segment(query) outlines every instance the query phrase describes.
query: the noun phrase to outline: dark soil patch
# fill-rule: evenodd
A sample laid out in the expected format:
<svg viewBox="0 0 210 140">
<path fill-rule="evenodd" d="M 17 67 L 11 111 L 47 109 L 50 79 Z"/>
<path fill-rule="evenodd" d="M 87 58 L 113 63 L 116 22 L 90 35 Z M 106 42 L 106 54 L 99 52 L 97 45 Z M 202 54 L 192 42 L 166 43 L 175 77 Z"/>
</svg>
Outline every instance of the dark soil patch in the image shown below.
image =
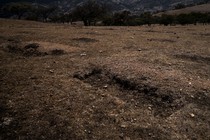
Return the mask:
<svg viewBox="0 0 210 140">
<path fill-rule="evenodd" d="M 177 54 L 173 56 L 179 59 L 187 60 L 195 62 L 204 63 L 210 64 L 210 57 L 208 56 L 204 56 L 193 54 Z"/>
<path fill-rule="evenodd" d="M 200 91 L 198 92 L 193 96 L 188 98 L 188 101 L 192 103 L 194 103 L 201 107 L 208 107 L 206 108 L 210 109 L 210 97 L 208 96 L 207 95 L 207 90 L 206 92 L 204 91 Z"/>
<path fill-rule="evenodd" d="M 204 36 L 210 36 L 210 33 L 202 33 L 199 35 Z"/>
<path fill-rule="evenodd" d="M 51 51 L 50 54 L 53 55 L 64 55 L 65 53 L 65 51 L 60 49 L 55 49 Z"/>
<path fill-rule="evenodd" d="M 37 49 L 40 47 L 39 44 L 34 43 L 30 44 L 27 45 L 23 47 L 18 43 L 10 43 L 8 44 L 4 47 L 4 49 L 5 51 L 11 53 L 22 55 L 26 57 L 30 57 L 41 56 L 49 55 L 45 52 L 42 52 Z"/>
<path fill-rule="evenodd" d="M 137 100 L 146 100 L 148 103 L 153 105 L 155 110 L 155 115 L 163 117 L 166 117 L 170 115 L 175 111 L 183 107 L 184 103 L 181 101 L 181 97 L 168 89 L 163 93 L 161 92 L 160 91 L 159 87 L 143 83 L 138 81 L 134 79 L 128 79 L 124 76 L 115 74 L 108 71 L 104 68 L 101 68 L 95 67 L 88 71 L 82 72 L 81 71 L 74 74 L 74 78 L 76 78 L 91 84 L 92 85 L 97 87 L 104 88 L 104 85 L 109 85 L 111 87 L 113 86 L 120 90 L 124 94 L 128 94 L 126 93 L 132 94 L 140 98 Z"/>
<path fill-rule="evenodd" d="M 36 49 L 40 47 L 41 46 L 37 43 L 31 43 L 33 44 L 29 44 L 24 47 L 24 49 Z"/>
<path fill-rule="evenodd" d="M 152 30 L 146 30 L 145 32 L 157 33 L 161 33 L 163 32 Z"/>
<path fill-rule="evenodd" d="M 81 42 L 85 43 L 89 43 L 98 42 L 98 40 L 90 38 L 75 38 L 72 40 Z"/>
<path fill-rule="evenodd" d="M 147 39 L 148 41 L 161 42 L 173 43 L 177 41 L 175 41 L 170 39 Z"/>
<path fill-rule="evenodd" d="M 133 135 L 138 138 L 147 139 L 147 140 L 154 139 L 165 140 L 169 140 L 170 136 L 168 133 L 164 132 L 159 129 L 155 128 L 151 128 L 135 127 L 128 127 L 130 128 L 126 128 L 124 129 L 123 127 L 121 131 L 123 132 L 124 136 L 122 136 L 122 139 L 125 139 L 127 134 L 127 136 L 129 136 Z"/>
</svg>

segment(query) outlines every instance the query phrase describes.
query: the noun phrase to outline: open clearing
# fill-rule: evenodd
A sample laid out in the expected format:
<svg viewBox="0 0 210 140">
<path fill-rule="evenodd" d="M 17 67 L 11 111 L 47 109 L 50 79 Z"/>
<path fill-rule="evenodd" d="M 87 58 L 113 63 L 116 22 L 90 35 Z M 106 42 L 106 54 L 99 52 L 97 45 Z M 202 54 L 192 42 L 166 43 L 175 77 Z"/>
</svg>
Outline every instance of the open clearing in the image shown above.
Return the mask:
<svg viewBox="0 0 210 140">
<path fill-rule="evenodd" d="M 0 139 L 92 139 L 114 139 L 118 140 L 149 139 L 167 140 L 176 139 L 210 139 L 210 25 L 170 26 L 165 27 L 156 25 L 150 27 L 146 26 L 132 27 L 88 27 L 53 24 L 25 21 L 8 20 L 0 19 L 0 61 Z"/>
</svg>

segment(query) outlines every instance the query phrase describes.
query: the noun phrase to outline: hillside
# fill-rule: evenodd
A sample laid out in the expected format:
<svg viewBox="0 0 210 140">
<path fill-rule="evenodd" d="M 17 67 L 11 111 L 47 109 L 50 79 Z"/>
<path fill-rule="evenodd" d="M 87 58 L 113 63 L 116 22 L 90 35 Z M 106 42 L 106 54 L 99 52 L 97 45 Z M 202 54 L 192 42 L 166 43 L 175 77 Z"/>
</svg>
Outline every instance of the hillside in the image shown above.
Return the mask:
<svg viewBox="0 0 210 140">
<path fill-rule="evenodd" d="M 197 13 L 206 13 L 210 12 L 210 3 L 208 4 L 198 5 L 190 7 L 183 8 L 183 9 L 172 10 L 164 12 L 162 12 L 155 15 L 160 15 L 164 14 L 169 15 L 173 15 L 186 14 L 194 12 Z"/>
<path fill-rule="evenodd" d="M 129 10 L 133 12 L 156 11 L 157 10 L 159 10 L 168 9 L 175 5 L 180 3 L 185 4 L 194 4 L 196 3 L 206 1 L 204 0 L 97 0 L 98 2 L 103 3 L 109 6 L 112 10 L 116 11 L 121 10 Z M 68 10 L 69 9 L 73 8 L 79 4 L 83 3 L 84 2 L 88 0 L 22 0 L 20 1 L 32 2 L 36 2 L 44 4 L 55 4 L 58 6 Z M 20 0 L 9 0 L 5 1 L 1 0 L 0 6 L 1 4 L 1 6 L 5 4 L 6 3 L 19 1 Z"/>
</svg>

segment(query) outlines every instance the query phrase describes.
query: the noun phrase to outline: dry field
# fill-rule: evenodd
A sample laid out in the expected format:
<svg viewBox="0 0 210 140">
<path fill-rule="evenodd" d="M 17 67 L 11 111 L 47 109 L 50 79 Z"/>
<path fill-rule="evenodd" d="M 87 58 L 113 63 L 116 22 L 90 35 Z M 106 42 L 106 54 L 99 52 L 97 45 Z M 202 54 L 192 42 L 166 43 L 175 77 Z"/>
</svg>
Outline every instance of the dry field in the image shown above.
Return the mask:
<svg viewBox="0 0 210 140">
<path fill-rule="evenodd" d="M 210 25 L 184 26 L 163 26 L 115 27 L 87 27 L 56 24 L 41 23 L 28 21 L 20 21 L 0 19 L 0 136 L 0 140 L 11 139 L 76 139 L 91 139 L 142 140 L 152 139 L 161 140 L 182 140 L 186 139 L 197 140 L 210 140 Z"/>
</svg>

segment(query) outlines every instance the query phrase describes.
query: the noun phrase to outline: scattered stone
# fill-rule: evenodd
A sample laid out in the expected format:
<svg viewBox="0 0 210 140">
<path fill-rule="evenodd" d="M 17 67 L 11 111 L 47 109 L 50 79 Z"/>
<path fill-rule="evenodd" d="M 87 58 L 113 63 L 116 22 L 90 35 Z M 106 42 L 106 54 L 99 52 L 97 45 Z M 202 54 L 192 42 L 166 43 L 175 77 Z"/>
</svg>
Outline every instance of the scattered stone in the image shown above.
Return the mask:
<svg viewBox="0 0 210 140">
<path fill-rule="evenodd" d="M 124 124 L 123 124 L 119 127 L 124 128 L 128 127 Z"/>
<path fill-rule="evenodd" d="M 147 108 L 150 110 L 152 110 L 152 108 L 150 107 Z"/>
<path fill-rule="evenodd" d="M 195 117 L 195 114 L 191 113 L 190 115 L 191 117 Z"/>
<path fill-rule="evenodd" d="M 108 85 L 106 85 L 102 87 L 106 89 L 107 87 L 108 89 Z"/>
<path fill-rule="evenodd" d="M 54 73 L 54 71 L 53 70 L 49 70 L 50 73 Z"/>
<path fill-rule="evenodd" d="M 147 134 L 150 136 L 152 136 L 152 133 Z"/>
<path fill-rule="evenodd" d="M 142 49 L 138 49 L 138 51 L 142 51 Z"/>
<path fill-rule="evenodd" d="M 103 51 L 101 50 L 98 52 L 103 53 Z"/>
<path fill-rule="evenodd" d="M 6 116 L 3 120 L 3 123 L 2 124 L 6 126 L 10 125 L 13 120 L 13 118 L 7 117 Z"/>
<path fill-rule="evenodd" d="M 118 136 L 122 139 L 124 138 L 124 134 L 123 133 Z"/>
<path fill-rule="evenodd" d="M 192 85 L 191 81 L 190 83 L 189 81 L 189 85 Z"/>
<path fill-rule="evenodd" d="M 86 53 L 82 53 L 82 54 L 79 55 L 81 56 L 86 56 L 87 54 Z"/>
<path fill-rule="evenodd" d="M 107 96 L 105 94 L 101 94 L 102 98 L 103 97 Z"/>
</svg>

